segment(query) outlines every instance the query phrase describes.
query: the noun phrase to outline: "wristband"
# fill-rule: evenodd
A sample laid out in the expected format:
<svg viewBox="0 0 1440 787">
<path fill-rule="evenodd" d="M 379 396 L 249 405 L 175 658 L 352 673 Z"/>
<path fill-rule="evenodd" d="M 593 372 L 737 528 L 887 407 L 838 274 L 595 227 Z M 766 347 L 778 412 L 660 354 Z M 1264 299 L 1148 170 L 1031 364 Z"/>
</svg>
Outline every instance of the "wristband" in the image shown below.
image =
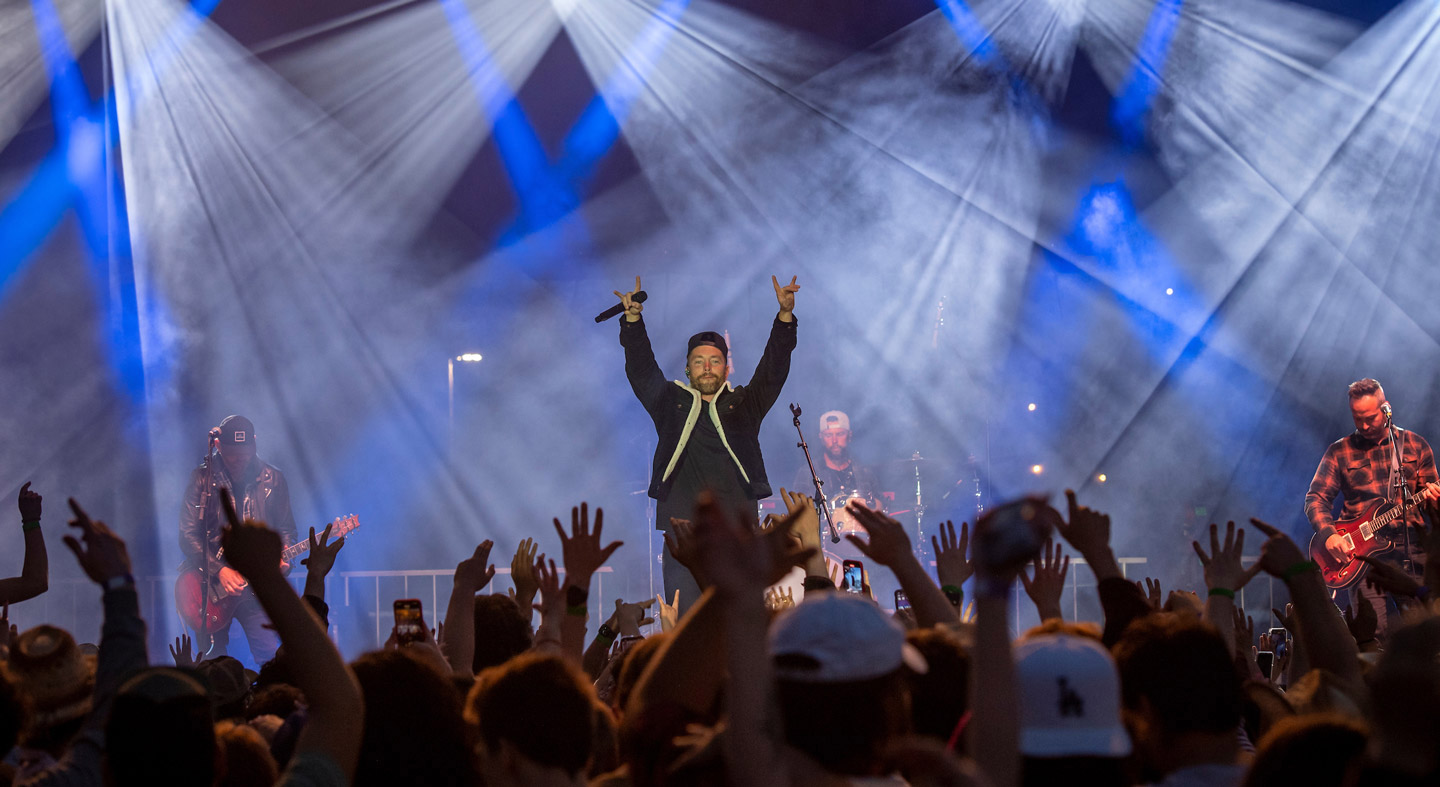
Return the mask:
<svg viewBox="0 0 1440 787">
<path fill-rule="evenodd" d="M 587 607 L 588 593 L 588 589 L 579 587 L 572 585 L 566 589 L 566 613 L 573 616 L 582 617 L 588 614 Z"/>
<path fill-rule="evenodd" d="M 1312 570 L 1318 571 L 1319 567 L 1317 563 L 1312 560 L 1306 560 L 1294 564 L 1290 566 L 1283 571 L 1283 578 L 1289 579 Z"/>
<path fill-rule="evenodd" d="M 39 528 L 41 524 L 39 519 L 34 520 L 22 521 L 22 531 L 30 531 Z"/>
<path fill-rule="evenodd" d="M 1208 592 L 1208 596 L 1224 596 L 1234 601 L 1236 595 L 1234 590 L 1221 587 L 1210 588 Z"/>
<path fill-rule="evenodd" d="M 102 582 L 102 586 L 107 592 L 122 589 L 133 589 L 135 586 L 135 581 L 133 575 L 127 573 L 110 577 Z"/>
<path fill-rule="evenodd" d="M 946 584 L 941 587 L 942 591 L 953 606 L 958 607 L 962 605 L 964 596 L 963 589 L 954 585 Z"/>
<path fill-rule="evenodd" d="M 608 647 L 617 638 L 617 633 L 606 624 L 602 623 L 597 632 L 597 640 L 601 642 L 603 646 Z"/>
</svg>

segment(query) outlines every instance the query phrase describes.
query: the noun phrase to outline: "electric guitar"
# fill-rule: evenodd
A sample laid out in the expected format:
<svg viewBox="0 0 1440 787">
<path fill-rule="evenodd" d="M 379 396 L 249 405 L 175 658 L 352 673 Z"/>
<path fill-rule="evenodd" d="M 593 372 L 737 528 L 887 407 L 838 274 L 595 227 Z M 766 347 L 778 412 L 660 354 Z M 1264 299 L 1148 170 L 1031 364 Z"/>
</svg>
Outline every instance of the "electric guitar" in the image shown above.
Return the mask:
<svg viewBox="0 0 1440 787">
<path fill-rule="evenodd" d="M 241 598 L 241 594 L 229 595 L 221 585 L 217 576 L 206 577 L 201 566 L 183 571 L 177 579 L 174 590 L 177 612 L 185 624 L 200 637 L 208 637 L 225 630 L 231 625 L 234 610 Z M 330 536 L 332 541 L 348 534 L 361 527 L 358 517 L 352 514 L 332 521 Z M 282 563 L 294 564 L 294 559 L 310 551 L 309 538 L 303 538 L 282 552 Z M 223 546 L 215 555 L 217 560 L 223 558 Z"/>
<path fill-rule="evenodd" d="M 1319 565 L 1326 585 L 1333 590 L 1349 588 L 1362 580 L 1369 566 L 1357 558 L 1378 556 L 1396 547 L 1396 542 L 1381 534 L 1382 530 L 1400 520 L 1405 510 L 1400 504 L 1381 499 L 1372 502 L 1356 516 L 1347 520 L 1337 520 L 1332 523 L 1336 532 L 1343 540 L 1344 559 L 1338 561 L 1326 546 L 1325 539 L 1318 532 L 1309 541 L 1310 558 Z"/>
</svg>

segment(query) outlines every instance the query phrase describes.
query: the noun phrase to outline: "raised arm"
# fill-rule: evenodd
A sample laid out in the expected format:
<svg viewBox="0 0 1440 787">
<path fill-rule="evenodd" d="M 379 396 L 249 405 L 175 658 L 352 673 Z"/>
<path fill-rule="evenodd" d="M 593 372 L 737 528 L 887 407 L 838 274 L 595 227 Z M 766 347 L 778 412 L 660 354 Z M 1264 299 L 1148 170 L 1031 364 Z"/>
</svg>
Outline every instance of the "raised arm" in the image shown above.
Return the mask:
<svg viewBox="0 0 1440 787">
<path fill-rule="evenodd" d="M 1204 609 L 1204 620 L 1219 630 L 1233 658 L 1236 654 L 1234 620 L 1236 593 L 1262 569 L 1258 562 L 1249 569 L 1243 568 L 1242 561 L 1245 534 L 1243 529 L 1238 530 L 1233 521 L 1227 523 L 1226 535 L 1223 544 L 1218 539 L 1218 525 L 1211 523 L 1209 533 L 1211 554 L 1207 555 L 1197 541 L 1191 543 L 1202 564 L 1208 593 Z"/>
<path fill-rule="evenodd" d="M 918 626 L 931 627 L 941 623 L 959 624 L 958 614 L 938 585 L 933 582 L 915 555 L 903 525 L 882 513 L 873 511 L 858 501 L 850 503 L 850 509 L 870 537 L 868 543 L 852 534 L 847 534 L 846 538 L 870 559 L 891 569 L 910 601 Z"/>
<path fill-rule="evenodd" d="M 641 289 L 640 276 L 636 276 L 635 290 L 627 293 L 616 292 L 626 310 L 620 322 L 619 339 L 625 354 L 625 369 L 627 377 L 636 396 L 645 408 L 653 417 L 663 402 L 663 393 L 668 383 L 655 358 L 641 314 L 644 306 L 631 298 Z"/>
<path fill-rule="evenodd" d="M 1261 520 L 1252 518 L 1251 524 L 1269 537 L 1262 547 L 1259 565 L 1265 572 L 1282 580 L 1289 589 L 1294 609 L 1298 633 L 1311 667 L 1327 669 L 1343 680 L 1358 686 L 1361 679 L 1357 645 L 1340 613 L 1330 599 L 1318 566 L 1285 534 Z"/>
<path fill-rule="evenodd" d="M 354 778 L 364 724 L 364 703 L 358 683 L 321 624 L 288 583 L 279 569 L 282 537 L 262 523 L 240 522 L 228 493 L 222 489 L 221 498 L 229 524 L 222 536 L 227 561 L 249 581 L 256 597 L 273 624 L 285 648 L 297 687 L 304 693 L 309 707 L 309 719 L 296 744 L 295 758 L 308 754 L 324 756 L 342 773 L 347 784 Z"/>
<path fill-rule="evenodd" d="M 445 634 L 442 651 L 454 674 L 464 676 L 473 675 L 472 665 L 475 646 L 474 621 L 475 594 L 489 584 L 495 573 L 494 565 L 489 563 L 489 556 L 494 544 L 488 539 L 478 544 L 472 555 L 459 563 L 454 572 L 452 590 L 445 615 Z"/>
<path fill-rule="evenodd" d="M 744 406 L 751 409 L 756 416 L 761 416 L 769 410 L 777 399 L 788 376 L 792 352 L 796 344 L 796 322 L 793 312 L 796 291 L 800 288 L 793 276 L 790 285 L 781 287 L 772 275 L 772 281 L 780 307 L 774 322 L 764 351 L 746 388 L 749 393 Z"/>
<path fill-rule="evenodd" d="M 43 498 L 37 493 L 30 490 L 30 482 L 26 482 L 19 491 L 18 504 L 24 539 L 24 555 L 21 575 L 17 577 L 0 579 L 0 603 L 7 604 L 19 603 L 44 593 L 48 588 L 48 557 L 40 524 Z"/>
<path fill-rule="evenodd" d="M 582 666 L 590 583 L 593 575 L 624 542 L 616 541 L 602 547 L 603 509 L 596 508 L 593 531 L 590 526 L 587 503 L 582 502 L 579 507 L 572 508 L 571 534 L 567 536 L 558 519 L 554 519 L 554 526 L 561 539 L 565 571 L 564 590 L 566 594 L 565 617 L 561 623 L 560 636 L 565 655 L 578 667 Z"/>
</svg>

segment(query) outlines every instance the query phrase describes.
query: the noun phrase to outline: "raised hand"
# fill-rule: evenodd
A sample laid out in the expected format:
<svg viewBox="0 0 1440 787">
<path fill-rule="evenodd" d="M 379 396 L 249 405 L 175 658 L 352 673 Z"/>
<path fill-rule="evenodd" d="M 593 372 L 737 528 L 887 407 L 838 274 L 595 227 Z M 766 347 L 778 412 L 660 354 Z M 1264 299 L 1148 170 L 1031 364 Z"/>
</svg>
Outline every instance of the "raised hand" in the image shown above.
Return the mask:
<svg viewBox="0 0 1440 787">
<path fill-rule="evenodd" d="M 1069 566 L 1069 555 L 1062 556 L 1062 549 L 1054 543 L 1054 538 L 1048 538 L 1042 553 L 1033 560 L 1033 576 L 1028 576 L 1024 570 L 1020 571 L 1019 578 L 1026 592 L 1035 604 L 1042 620 L 1063 617 L 1060 607 L 1060 602 Z"/>
<path fill-rule="evenodd" d="M 642 289 L 640 276 L 636 276 L 635 281 L 635 287 L 631 292 L 623 293 L 615 289 L 613 293 L 620 298 L 625 311 L 624 320 L 631 322 L 639 321 L 643 308 L 643 304 L 633 300 L 633 296 Z"/>
<path fill-rule="evenodd" d="M 1056 526 L 1061 536 L 1087 560 L 1093 555 L 1110 549 L 1111 521 L 1109 515 L 1078 504 L 1075 492 L 1067 489 L 1065 493 L 1067 498 L 1068 514 L 1064 523 Z"/>
<path fill-rule="evenodd" d="M 620 636 L 640 636 L 640 626 L 654 623 L 654 618 L 646 616 L 646 610 L 654 603 L 654 599 L 648 599 L 642 602 L 626 603 L 617 598 L 615 602 L 616 607 L 614 615 Z"/>
<path fill-rule="evenodd" d="M 703 589 L 709 584 L 698 556 L 699 544 L 696 537 L 694 524 L 689 520 L 673 518 L 670 518 L 671 529 L 662 534 L 670 555 L 683 566 L 689 570 L 699 586 Z"/>
<path fill-rule="evenodd" d="M 279 575 L 283 542 L 280 535 L 267 527 L 264 523 L 249 520 L 241 522 L 235 509 L 233 499 L 227 489 L 221 488 L 220 493 L 223 509 L 229 524 L 222 532 L 222 544 L 227 562 L 246 579 L 253 581 L 258 576 L 267 575 L 271 572 Z"/>
<path fill-rule="evenodd" d="M 1364 580 L 1367 585 L 1378 590 L 1405 597 L 1417 597 L 1422 586 L 1414 577 L 1392 564 L 1376 560 L 1368 556 L 1356 556 L 1370 568 Z"/>
<path fill-rule="evenodd" d="M 344 547 L 347 539 L 343 536 L 333 542 L 329 541 L 333 523 L 326 525 L 318 540 L 313 526 L 308 530 L 309 549 L 308 556 L 301 560 L 301 564 L 307 567 L 308 574 L 317 574 L 322 578 L 327 575 L 333 567 L 338 552 Z"/>
<path fill-rule="evenodd" d="M 168 647 L 176 667 L 184 669 L 194 668 L 198 662 L 196 655 L 192 649 L 192 642 L 188 633 L 176 638 L 174 644 Z"/>
<path fill-rule="evenodd" d="M 677 587 L 674 593 L 673 602 L 667 604 L 662 596 L 657 594 L 655 600 L 658 605 L 657 609 L 662 632 L 669 632 L 677 625 L 679 614 L 678 607 L 680 591 Z"/>
<path fill-rule="evenodd" d="M 780 490 L 782 499 L 789 514 L 794 516 L 791 530 L 800 540 L 802 546 L 820 548 L 821 540 L 818 516 L 812 498 L 797 492 L 789 492 L 783 486 Z"/>
<path fill-rule="evenodd" d="M 86 575 L 96 582 L 103 585 L 111 578 L 131 575 L 131 563 L 124 540 L 112 532 L 103 521 L 92 521 L 74 498 L 68 500 L 75 517 L 67 524 L 82 531 L 80 540 L 69 534 L 63 536 L 63 541 L 76 557 Z"/>
<path fill-rule="evenodd" d="M 1236 644 L 1236 653 L 1246 653 L 1247 649 L 1253 651 L 1256 643 L 1256 638 L 1253 617 L 1248 616 L 1237 606 L 1232 611 L 1233 627 Z"/>
<path fill-rule="evenodd" d="M 1162 589 L 1159 581 L 1146 576 L 1143 585 L 1138 581 L 1135 583 L 1145 594 L 1147 600 L 1152 609 L 1158 611 L 1162 609 L 1164 598 Z"/>
<path fill-rule="evenodd" d="M 535 605 L 534 609 L 542 614 L 542 618 L 555 614 L 563 613 L 565 605 L 565 597 L 559 577 L 559 573 L 554 560 L 549 560 L 547 565 L 546 555 L 542 553 L 538 557 L 533 569 L 539 581 L 539 590 L 541 602 Z"/>
<path fill-rule="evenodd" d="M 939 583 L 942 587 L 947 586 L 961 587 L 974 573 L 974 566 L 968 557 L 969 545 L 969 522 L 962 522 L 960 533 L 958 538 L 952 521 L 947 520 L 941 525 L 938 537 L 932 535 L 932 545 L 934 552 Z"/>
<path fill-rule="evenodd" d="M 520 542 L 511 562 L 511 578 L 514 585 L 512 597 L 523 612 L 529 610 L 539 589 L 539 580 L 535 570 L 535 561 L 538 547 L 533 539 L 527 537 Z"/>
<path fill-rule="evenodd" d="M 1272 613 L 1281 626 L 1287 631 L 1292 642 L 1298 637 L 1298 629 L 1294 612 L 1294 607 L 1293 603 L 1287 603 L 1283 615 L 1279 609 L 1272 608 Z"/>
<path fill-rule="evenodd" d="M 1198 541 L 1192 541 L 1192 545 L 1204 568 L 1204 576 L 1208 589 L 1222 588 L 1234 592 L 1243 587 L 1261 570 L 1263 559 L 1246 570 L 1242 565 L 1244 530 L 1238 530 L 1232 521 L 1227 523 L 1226 535 L 1222 546 L 1218 537 L 1218 525 L 1210 524 L 1210 555 L 1206 555 Z"/>
<path fill-rule="evenodd" d="M 37 522 L 41 519 L 43 499 L 41 495 L 30 490 L 31 482 L 27 481 L 20 489 L 17 503 L 22 522 Z"/>
<path fill-rule="evenodd" d="M 792 546 L 788 530 L 793 523 L 788 515 L 779 525 L 764 533 L 757 532 L 723 512 L 709 493 L 703 493 L 697 502 L 696 531 L 700 545 L 699 560 L 715 589 L 723 595 L 736 598 L 753 592 L 758 598 L 765 588 L 780 580 L 793 566 L 800 565 L 813 554 L 813 549 Z"/>
<path fill-rule="evenodd" d="M 1347 606 L 1343 611 L 1343 616 L 1348 629 L 1358 645 L 1365 645 L 1375 641 L 1378 628 L 1378 616 L 1372 604 L 1367 599 L 1357 598 L 1353 607 Z"/>
<path fill-rule="evenodd" d="M 473 594 L 488 585 L 495 573 L 495 566 L 489 563 L 489 557 L 494 542 L 488 539 L 478 544 L 472 555 L 458 563 L 454 573 L 453 580 L 455 586 Z"/>
<path fill-rule="evenodd" d="M 777 612 L 795 606 L 792 588 L 771 587 L 766 590 L 765 599 L 767 609 L 773 612 Z"/>
<path fill-rule="evenodd" d="M 596 508 L 593 533 L 590 528 L 587 503 L 583 502 L 580 506 L 572 509 L 572 519 L 571 534 L 567 537 L 558 518 L 554 519 L 554 525 L 562 544 L 562 555 L 566 573 L 565 580 L 567 585 L 588 590 L 591 577 L 624 542 L 616 541 L 602 547 L 600 538 L 603 526 L 603 509 Z"/>
<path fill-rule="evenodd" d="M 780 309 L 781 316 L 790 315 L 794 311 L 795 301 L 795 294 L 801 288 L 796 282 L 798 277 L 792 276 L 792 281 L 783 287 L 779 283 L 776 277 L 772 275 L 772 282 Z"/>
<path fill-rule="evenodd" d="M 1298 564 L 1310 560 L 1307 556 L 1290 537 L 1262 520 L 1251 518 L 1250 523 L 1267 536 L 1267 540 L 1261 547 L 1261 556 L 1257 566 L 1270 574 L 1288 582 L 1287 571 Z"/>
<path fill-rule="evenodd" d="M 850 502 L 848 507 L 869 537 L 868 543 L 857 535 L 847 534 L 846 539 L 870 559 L 879 564 L 892 568 L 902 561 L 914 559 L 910 541 L 903 525 L 896 520 L 882 513 L 872 510 L 859 500 Z"/>
</svg>

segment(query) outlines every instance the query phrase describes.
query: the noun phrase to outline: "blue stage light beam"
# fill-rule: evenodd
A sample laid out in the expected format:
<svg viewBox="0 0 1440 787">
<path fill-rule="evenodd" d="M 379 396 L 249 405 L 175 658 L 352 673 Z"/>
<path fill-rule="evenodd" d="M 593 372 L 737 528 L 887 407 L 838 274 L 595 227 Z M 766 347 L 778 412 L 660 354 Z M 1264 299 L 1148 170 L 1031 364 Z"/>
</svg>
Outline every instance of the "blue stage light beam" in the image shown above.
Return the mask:
<svg viewBox="0 0 1440 787">
<path fill-rule="evenodd" d="M 1128 146 L 1139 146 L 1144 140 L 1148 115 L 1153 101 L 1161 86 L 1161 78 L 1185 0 L 1158 0 L 1150 16 L 1132 68 L 1112 106 L 1111 115 L 1112 122 L 1121 138 Z"/>
<path fill-rule="evenodd" d="M 482 34 L 473 21 L 464 0 L 440 0 L 480 104 L 492 125 L 492 133 L 511 184 L 520 205 L 519 228 L 542 226 L 574 209 L 577 199 L 572 190 L 554 176 L 542 145 L 513 90 L 496 64 Z"/>
</svg>

